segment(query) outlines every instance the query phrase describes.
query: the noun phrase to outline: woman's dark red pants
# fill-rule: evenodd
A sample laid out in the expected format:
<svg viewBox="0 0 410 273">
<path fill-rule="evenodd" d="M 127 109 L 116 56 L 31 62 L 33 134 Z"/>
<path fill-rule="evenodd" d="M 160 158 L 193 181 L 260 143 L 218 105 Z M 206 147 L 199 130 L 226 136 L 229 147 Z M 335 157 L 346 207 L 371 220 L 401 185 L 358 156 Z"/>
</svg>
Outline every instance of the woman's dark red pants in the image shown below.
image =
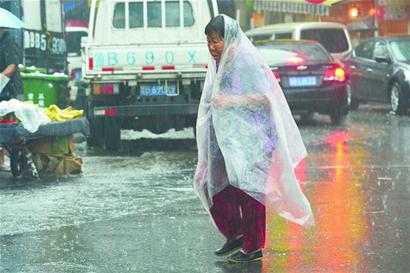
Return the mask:
<svg viewBox="0 0 410 273">
<path fill-rule="evenodd" d="M 244 252 L 249 253 L 264 247 L 265 242 L 266 226 L 265 206 L 241 190 L 230 185 L 213 197 L 213 205 L 210 210 L 213 219 L 220 232 L 227 238 L 227 241 L 233 241 L 238 235 L 243 234 L 243 244 L 242 248 Z"/>
</svg>

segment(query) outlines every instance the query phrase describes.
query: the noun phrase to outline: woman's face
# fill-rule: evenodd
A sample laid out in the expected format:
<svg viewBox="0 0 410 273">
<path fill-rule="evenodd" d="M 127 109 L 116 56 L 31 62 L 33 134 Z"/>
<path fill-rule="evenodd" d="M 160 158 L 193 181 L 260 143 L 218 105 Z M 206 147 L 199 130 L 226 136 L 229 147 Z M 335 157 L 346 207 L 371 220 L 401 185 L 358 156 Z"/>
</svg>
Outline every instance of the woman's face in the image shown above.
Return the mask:
<svg viewBox="0 0 410 273">
<path fill-rule="evenodd" d="M 210 53 L 216 62 L 219 62 L 223 51 L 224 49 L 224 39 L 218 33 L 214 32 L 213 32 L 208 35 L 207 36 L 207 42 Z"/>
</svg>

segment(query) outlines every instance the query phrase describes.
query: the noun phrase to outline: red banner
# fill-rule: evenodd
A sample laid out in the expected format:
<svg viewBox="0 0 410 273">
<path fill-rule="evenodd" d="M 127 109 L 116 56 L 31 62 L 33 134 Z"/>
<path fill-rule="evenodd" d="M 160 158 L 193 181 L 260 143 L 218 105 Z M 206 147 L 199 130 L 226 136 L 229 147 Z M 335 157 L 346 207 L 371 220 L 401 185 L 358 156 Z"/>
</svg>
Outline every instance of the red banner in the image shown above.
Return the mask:
<svg viewBox="0 0 410 273">
<path fill-rule="evenodd" d="M 326 1 L 327 0 L 305 0 L 308 2 L 314 4 L 320 4 Z"/>
</svg>

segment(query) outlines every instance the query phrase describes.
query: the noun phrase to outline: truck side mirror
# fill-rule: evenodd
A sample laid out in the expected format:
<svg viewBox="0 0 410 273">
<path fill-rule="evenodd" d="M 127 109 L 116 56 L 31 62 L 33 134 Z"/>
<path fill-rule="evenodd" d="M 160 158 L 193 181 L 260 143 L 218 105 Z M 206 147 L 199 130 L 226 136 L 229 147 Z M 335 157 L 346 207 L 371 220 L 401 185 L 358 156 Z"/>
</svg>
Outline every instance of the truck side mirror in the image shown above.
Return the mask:
<svg viewBox="0 0 410 273">
<path fill-rule="evenodd" d="M 81 45 L 82 45 L 88 42 L 88 36 L 85 36 L 81 37 Z"/>
</svg>

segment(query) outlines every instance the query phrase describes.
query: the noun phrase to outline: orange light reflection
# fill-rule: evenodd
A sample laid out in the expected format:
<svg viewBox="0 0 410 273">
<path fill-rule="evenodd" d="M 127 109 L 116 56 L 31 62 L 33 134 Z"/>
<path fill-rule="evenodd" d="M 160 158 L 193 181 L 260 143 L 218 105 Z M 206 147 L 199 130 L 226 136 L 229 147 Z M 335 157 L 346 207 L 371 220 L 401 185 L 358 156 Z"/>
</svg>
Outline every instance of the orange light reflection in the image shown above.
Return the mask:
<svg viewBox="0 0 410 273">
<path fill-rule="evenodd" d="M 309 154 L 308 158 L 299 165 L 296 171 L 297 176 L 302 185 L 306 184 L 304 191 L 311 203 L 317 226 L 311 230 L 305 230 L 294 224 L 286 222 L 269 212 L 268 223 L 266 253 L 262 272 L 297 272 L 303 269 L 303 272 L 351 272 L 352 266 L 359 263 L 362 258 L 361 244 L 366 237 L 366 226 L 368 226 L 368 219 L 363 217 L 366 203 L 365 197 L 361 190 L 361 183 L 360 176 L 355 175 L 350 166 L 358 166 L 362 164 L 361 160 L 366 157 L 366 151 L 360 147 L 349 146 L 350 137 L 348 132 L 342 131 L 336 131 L 329 134 L 321 145 L 325 146 L 320 151 Z"/>
</svg>

